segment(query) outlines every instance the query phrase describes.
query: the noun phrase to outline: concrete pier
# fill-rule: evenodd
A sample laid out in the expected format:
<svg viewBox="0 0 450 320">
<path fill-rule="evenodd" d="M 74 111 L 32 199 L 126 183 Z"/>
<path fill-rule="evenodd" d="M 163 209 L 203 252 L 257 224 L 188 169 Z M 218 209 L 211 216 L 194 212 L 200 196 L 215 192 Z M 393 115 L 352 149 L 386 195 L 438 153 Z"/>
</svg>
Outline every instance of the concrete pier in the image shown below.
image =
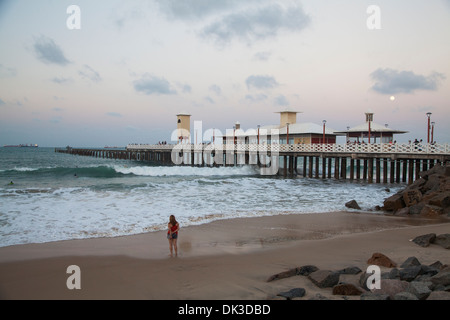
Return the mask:
<svg viewBox="0 0 450 320">
<path fill-rule="evenodd" d="M 413 183 L 419 176 L 419 171 L 425 171 L 436 165 L 445 165 L 450 159 L 450 148 L 449 144 L 437 145 L 417 146 L 409 144 L 401 145 L 382 144 L 364 145 L 325 145 L 321 144 L 313 145 L 263 145 L 236 144 L 232 145 L 128 145 L 126 149 L 110 149 L 56 148 L 55 152 L 77 155 L 120 160 L 143 161 L 161 165 L 218 166 L 231 166 L 254 165 L 261 167 L 268 167 L 278 157 L 279 167 L 277 173 L 286 177 L 301 177 L 328 179 L 332 178 L 353 181 L 366 181 L 370 183 Z"/>
</svg>

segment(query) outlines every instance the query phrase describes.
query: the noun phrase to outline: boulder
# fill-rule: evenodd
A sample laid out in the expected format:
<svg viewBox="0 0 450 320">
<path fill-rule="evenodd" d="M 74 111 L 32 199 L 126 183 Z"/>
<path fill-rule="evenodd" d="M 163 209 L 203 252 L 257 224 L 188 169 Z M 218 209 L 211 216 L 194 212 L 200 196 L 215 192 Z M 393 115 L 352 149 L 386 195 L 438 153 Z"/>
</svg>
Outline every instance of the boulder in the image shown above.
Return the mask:
<svg viewBox="0 0 450 320">
<path fill-rule="evenodd" d="M 280 296 L 285 298 L 288 300 L 290 300 L 294 298 L 300 298 L 304 296 L 306 292 L 307 291 L 303 288 L 295 288 L 286 292 L 282 292 L 277 294 L 277 296 Z"/>
<path fill-rule="evenodd" d="M 450 234 L 440 234 L 442 235 L 438 235 L 435 240 L 434 243 L 439 245 L 446 249 L 450 249 Z"/>
<path fill-rule="evenodd" d="M 351 267 L 347 267 L 336 272 L 340 274 L 348 274 L 355 275 L 361 273 L 362 271 L 359 267 L 353 266 L 349 266 Z"/>
<path fill-rule="evenodd" d="M 450 300 L 450 292 L 442 291 L 434 291 L 432 292 L 431 292 L 427 299 L 428 300 Z"/>
<path fill-rule="evenodd" d="M 392 211 L 395 212 L 400 209 L 405 207 L 405 205 L 402 194 L 397 193 L 397 194 L 394 195 L 384 200 L 384 210 L 388 211 Z"/>
<path fill-rule="evenodd" d="M 446 286 L 450 285 L 450 271 L 442 271 L 430 278 L 430 281 L 436 286 L 440 285 L 441 286 Z"/>
<path fill-rule="evenodd" d="M 409 282 L 414 280 L 415 278 L 421 274 L 422 270 L 422 269 L 420 265 L 418 266 L 413 266 L 407 267 L 403 269 L 400 269 L 399 275 L 401 280 L 404 280 Z"/>
<path fill-rule="evenodd" d="M 355 200 L 352 200 L 346 203 L 345 204 L 346 207 L 349 208 L 354 209 L 361 210 L 360 206 L 358 204 Z"/>
<path fill-rule="evenodd" d="M 307 276 L 313 272 L 319 270 L 316 266 L 312 265 L 307 265 L 299 268 L 297 268 L 297 275 L 300 275 Z"/>
<path fill-rule="evenodd" d="M 270 281 L 278 280 L 298 275 L 308 276 L 311 272 L 317 271 L 319 269 L 315 266 L 311 265 L 307 265 L 305 266 L 295 268 L 270 276 L 267 280 L 267 282 L 272 282 Z"/>
<path fill-rule="evenodd" d="M 319 270 L 312 273 L 308 276 L 311 281 L 320 288 L 324 288 L 331 287 L 335 286 L 338 283 L 339 279 L 339 273 L 333 271 L 327 270 Z"/>
<path fill-rule="evenodd" d="M 426 204 L 422 202 L 415 205 L 411 205 L 413 206 L 409 207 L 409 214 L 414 215 L 419 215 L 425 205 Z"/>
<path fill-rule="evenodd" d="M 385 294 L 380 294 L 369 292 L 365 292 L 367 293 L 363 293 L 360 297 L 361 300 L 390 300 L 390 299 L 389 295 Z"/>
<path fill-rule="evenodd" d="M 380 284 L 381 289 L 373 289 L 372 292 L 378 294 L 384 294 L 389 295 L 390 299 L 394 299 L 394 296 L 398 293 L 406 291 L 409 285 L 409 283 L 408 282 L 396 279 L 381 279 Z"/>
<path fill-rule="evenodd" d="M 443 208 L 437 206 L 431 205 L 424 205 L 423 209 L 421 210 L 420 215 L 423 217 L 430 218 L 434 218 L 438 217 L 444 213 L 444 212 Z"/>
<path fill-rule="evenodd" d="M 407 292 L 401 292 L 394 295 L 393 300 L 419 300 L 414 294 Z"/>
<path fill-rule="evenodd" d="M 403 192 L 402 197 L 403 195 L 403 200 L 406 206 L 409 207 L 413 205 L 418 204 L 422 199 L 422 194 L 419 190 L 415 189 L 411 189 L 413 190 L 407 190 Z"/>
<path fill-rule="evenodd" d="M 343 283 L 335 286 L 333 288 L 332 294 L 335 295 L 343 295 L 350 296 L 361 295 L 363 292 L 363 290 L 352 284 L 348 283 Z"/>
<path fill-rule="evenodd" d="M 429 200 L 429 204 L 432 205 L 437 206 L 442 208 L 446 208 L 450 206 L 450 191 L 446 191 L 446 192 L 439 193 L 435 196 Z"/>
<path fill-rule="evenodd" d="M 427 299 L 431 292 L 432 292 L 426 282 L 420 281 L 412 281 L 407 289 L 407 293 L 408 292 L 416 296 L 418 300 L 423 300 Z"/>
<path fill-rule="evenodd" d="M 435 241 L 436 235 L 437 234 L 431 233 L 430 234 L 426 234 L 424 235 L 418 236 L 412 240 L 412 241 L 420 246 L 424 247 L 428 247 L 429 245 Z"/>
<path fill-rule="evenodd" d="M 396 267 L 396 263 L 394 262 L 389 258 L 383 254 L 381 253 L 374 253 L 371 258 L 370 257 L 366 264 L 382 266 L 390 268 Z"/>
<path fill-rule="evenodd" d="M 417 266 L 421 265 L 419 261 L 416 257 L 410 257 L 399 267 L 404 268 L 413 266 Z"/>
</svg>

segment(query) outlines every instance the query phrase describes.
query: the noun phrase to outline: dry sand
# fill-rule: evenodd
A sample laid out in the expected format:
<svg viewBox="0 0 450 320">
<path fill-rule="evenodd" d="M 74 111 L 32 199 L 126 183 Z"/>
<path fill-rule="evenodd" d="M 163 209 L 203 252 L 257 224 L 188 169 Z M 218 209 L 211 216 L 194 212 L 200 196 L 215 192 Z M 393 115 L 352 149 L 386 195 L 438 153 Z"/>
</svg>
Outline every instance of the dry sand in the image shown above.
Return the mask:
<svg viewBox="0 0 450 320">
<path fill-rule="evenodd" d="M 64 241 L 41 244 L 20 245 L 0 248 L 0 299 L 151 299 L 174 300 L 187 299 L 212 300 L 277 299 L 276 293 L 298 287 L 306 288 L 305 300 L 319 293 L 332 299 L 342 299 L 342 296 L 331 296 L 331 289 L 318 289 L 307 277 L 297 276 L 272 282 L 265 282 L 271 275 L 304 265 L 315 265 L 321 269 L 336 270 L 351 266 L 357 266 L 364 270 L 368 267 L 367 261 L 374 252 L 381 252 L 400 264 L 410 256 L 416 256 L 423 264 L 430 264 L 438 260 L 450 265 L 450 251 L 434 244 L 425 249 L 410 241 L 416 236 L 428 233 L 450 233 L 450 220 L 444 218 L 439 220 L 389 216 L 371 213 L 334 212 L 336 213 L 285 215 L 224 220 L 203 225 L 181 228 L 179 238 L 179 256 L 171 259 L 165 232 L 158 232 L 122 237 Z M 81 290 L 69 290 L 65 284 L 69 275 L 66 271 L 69 265 L 78 265 L 81 270 Z"/>
</svg>

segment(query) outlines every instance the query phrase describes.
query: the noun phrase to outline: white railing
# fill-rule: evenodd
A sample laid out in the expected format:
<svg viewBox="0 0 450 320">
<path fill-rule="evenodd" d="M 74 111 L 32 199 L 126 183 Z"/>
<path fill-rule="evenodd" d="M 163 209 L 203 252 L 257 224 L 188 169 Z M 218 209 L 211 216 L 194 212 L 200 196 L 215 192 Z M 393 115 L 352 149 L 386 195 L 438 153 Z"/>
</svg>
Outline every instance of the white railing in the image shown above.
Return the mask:
<svg viewBox="0 0 450 320">
<path fill-rule="evenodd" d="M 297 152 L 340 153 L 384 153 L 407 154 L 431 154 L 450 155 L 450 144 L 289 144 L 270 144 L 272 145 L 262 144 L 209 144 L 156 145 L 140 144 L 131 144 L 127 146 L 127 150 L 155 150 L 170 151 L 175 147 L 180 150 L 187 151 L 208 151 L 217 150 L 241 152 Z"/>
</svg>

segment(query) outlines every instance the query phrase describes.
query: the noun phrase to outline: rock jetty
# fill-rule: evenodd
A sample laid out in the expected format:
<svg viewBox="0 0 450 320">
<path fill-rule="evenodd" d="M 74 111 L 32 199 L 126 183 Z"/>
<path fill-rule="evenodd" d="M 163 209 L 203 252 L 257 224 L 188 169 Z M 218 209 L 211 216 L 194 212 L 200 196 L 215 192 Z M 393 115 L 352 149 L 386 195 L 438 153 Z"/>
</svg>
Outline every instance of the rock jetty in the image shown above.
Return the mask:
<svg viewBox="0 0 450 320">
<path fill-rule="evenodd" d="M 443 166 L 437 165 L 431 169 L 419 173 L 420 178 L 403 190 L 385 199 L 384 203 L 383 210 L 396 215 L 415 215 L 427 218 L 432 218 L 445 216 L 450 218 L 450 165 Z"/>
<path fill-rule="evenodd" d="M 322 270 L 315 266 L 311 265 L 296 268 L 270 276 L 266 282 L 270 282 L 296 276 L 306 277 L 323 292 L 309 297 L 305 288 L 298 287 L 279 293 L 275 295 L 288 300 L 299 299 L 320 300 L 341 298 L 346 299 L 350 296 L 355 296 L 362 300 L 450 300 L 450 266 L 442 264 L 439 260 L 429 265 L 423 264 L 415 257 L 409 257 L 403 263 L 398 264 L 382 253 L 375 253 L 367 260 L 368 264 L 383 266 L 379 288 L 368 289 L 368 280 L 373 274 L 362 270 L 356 266 L 352 266 L 339 270 Z"/>
</svg>

